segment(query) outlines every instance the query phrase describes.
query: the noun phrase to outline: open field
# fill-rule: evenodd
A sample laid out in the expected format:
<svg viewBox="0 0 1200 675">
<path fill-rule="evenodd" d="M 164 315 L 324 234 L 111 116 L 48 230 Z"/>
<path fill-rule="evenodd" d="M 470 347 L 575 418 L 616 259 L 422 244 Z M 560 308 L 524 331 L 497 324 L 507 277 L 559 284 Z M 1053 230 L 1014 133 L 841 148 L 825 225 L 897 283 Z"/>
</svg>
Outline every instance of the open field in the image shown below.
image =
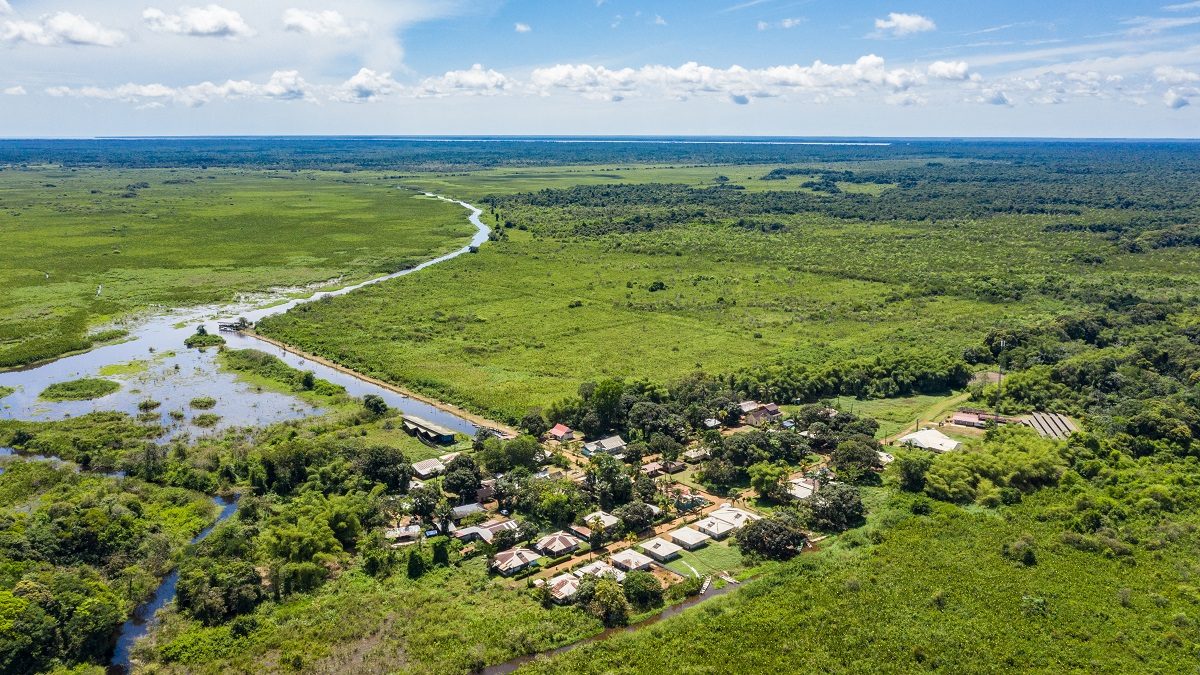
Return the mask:
<svg viewBox="0 0 1200 675">
<path fill-rule="evenodd" d="M 872 521 L 882 543 L 868 546 L 861 532 L 827 551 L 803 557 L 744 586 L 733 595 L 711 601 L 668 621 L 521 669 L 521 673 L 768 672 L 910 672 L 928 669 L 976 672 L 1016 669 L 1028 672 L 1060 672 L 1078 670 L 1169 672 L 1189 668 L 1197 635 L 1191 579 L 1196 567 L 1178 557 L 1190 544 L 1182 541 L 1119 559 L 1066 546 L 1060 537 L 1062 524 L 1040 517 L 1072 498 L 1056 489 L 1002 515 L 941 505 L 933 516 L 913 517 L 892 506 L 874 512 L 893 522 L 883 527 L 878 517 Z M 1002 550 L 1027 534 L 1035 542 L 1037 563 L 1029 567 L 1002 556 Z"/>
<path fill-rule="evenodd" d="M 611 376 L 666 382 L 697 369 L 721 374 L 788 364 L 802 367 L 921 353 L 957 359 L 991 330 L 1040 322 L 1069 311 L 1080 296 L 1096 295 L 1132 282 L 1148 298 L 1195 291 L 1200 279 L 1183 270 L 1200 263 L 1196 249 L 1168 249 L 1125 255 L 1098 233 L 1045 230 L 1059 217 L 1007 215 L 945 223 L 919 220 L 855 221 L 809 213 L 771 216 L 782 227 L 769 233 L 745 227 L 712 208 L 704 215 L 675 217 L 634 185 L 625 192 L 575 195 L 567 191 L 546 197 L 557 205 L 504 200 L 488 217 L 499 226 L 511 221 L 506 240 L 487 243 L 478 254 L 327 303 L 305 307 L 262 323 L 261 332 L 360 371 L 508 421 L 574 392 L 580 382 Z M 595 169 L 495 170 L 476 174 L 419 178 L 424 186 L 477 201 L 487 194 L 586 184 L 614 175 L 665 182 L 700 183 L 725 170 L 749 186 L 770 185 L 785 192 L 798 181 L 744 181 L 768 170 L 760 167 L 632 168 L 627 172 Z M 613 230 L 631 217 L 667 225 Z M 894 426 L 910 413 L 899 408 L 885 420 Z M 1090 251 L 1104 261 L 1081 263 L 1080 251 Z M 1097 210 L 1087 218 L 1109 218 Z"/>
<path fill-rule="evenodd" d="M 784 181 L 764 181 L 761 177 L 776 166 L 760 164 L 738 165 L 704 165 L 700 166 L 654 165 L 575 166 L 520 168 L 503 168 L 474 172 L 465 180 L 462 174 L 437 174 L 406 177 L 402 183 L 425 190 L 452 192 L 469 201 L 495 194 L 563 188 L 581 185 L 631 184 L 644 183 L 675 183 L 699 188 L 712 186 L 723 176 L 727 183 L 754 192 L 778 190 L 794 190 L 812 193 L 811 189 L 799 186 L 819 173 L 815 165 L 811 174 L 790 176 Z M 849 191 L 877 194 L 888 186 L 844 183 L 840 186 Z"/>
<path fill-rule="evenodd" d="M 16 365 L 87 348 L 90 334 L 103 324 L 158 305 L 171 307 L 233 301 L 241 294 L 340 281 L 347 282 L 393 271 L 463 245 L 474 231 L 458 206 L 412 196 L 376 174 L 262 172 L 225 169 L 133 170 L 38 167 L 0 170 L 0 237 L 5 243 L 6 264 L 0 270 L 0 367 Z"/>
<path fill-rule="evenodd" d="M 228 673 L 363 671 L 400 671 L 412 673 L 464 673 L 523 654 L 557 646 L 599 631 L 600 623 L 577 607 L 543 609 L 530 595 L 489 579 L 480 558 L 412 580 L 400 574 L 378 581 L 355 570 L 312 594 L 264 607 L 253 615 L 252 629 L 247 635 L 232 634 L 229 625 L 206 627 L 173 614 L 158 635 L 152 651 L 156 666 L 163 672 Z"/>
<path fill-rule="evenodd" d="M 945 395 L 924 394 L 884 399 L 866 400 L 858 400 L 852 397 L 839 397 L 833 400 L 841 408 L 876 419 L 881 424 L 877 436 L 881 438 L 889 437 L 914 426 L 918 419 L 923 422 L 929 422 L 948 412 L 953 412 L 956 407 L 967 402 L 968 394 L 961 392 L 952 392 Z"/>
</svg>

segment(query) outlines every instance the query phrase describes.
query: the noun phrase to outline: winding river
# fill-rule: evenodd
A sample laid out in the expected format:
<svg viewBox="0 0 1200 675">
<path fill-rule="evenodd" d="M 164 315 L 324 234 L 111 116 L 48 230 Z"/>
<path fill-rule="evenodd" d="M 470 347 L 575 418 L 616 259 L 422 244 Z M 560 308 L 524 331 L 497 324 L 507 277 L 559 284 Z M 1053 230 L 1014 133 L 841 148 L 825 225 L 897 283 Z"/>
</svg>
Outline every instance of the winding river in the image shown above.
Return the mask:
<svg viewBox="0 0 1200 675">
<path fill-rule="evenodd" d="M 292 396 L 254 389 L 218 367 L 213 350 L 184 349 L 183 342 L 202 323 L 210 333 L 217 333 L 217 323 L 243 317 L 252 322 L 287 311 L 299 305 L 355 291 L 369 285 L 411 274 L 467 253 L 487 241 L 490 230 L 481 220 L 482 210 L 467 203 L 428 193 L 424 195 L 463 206 L 476 232 L 467 246 L 407 269 L 334 290 L 286 301 L 284 295 L 227 305 L 174 310 L 140 321 L 125 341 L 27 368 L 0 373 L 0 385 L 17 390 L 0 401 L 0 419 L 53 420 L 100 411 L 118 411 L 137 416 L 139 401 L 157 399 L 165 438 L 183 434 L 212 433 L 228 426 L 260 426 L 322 412 Z M 315 376 L 343 386 L 352 397 L 375 393 L 400 412 L 419 416 L 471 436 L 478 428 L 469 421 L 437 407 L 400 394 L 349 373 L 297 356 L 254 336 L 237 333 L 221 333 L 230 348 L 254 348 L 276 355 L 294 368 L 313 371 Z M 160 584 L 151 600 L 138 607 L 119 631 L 110 670 L 125 673 L 130 665 L 130 652 L 136 640 L 148 632 L 155 613 L 174 598 L 178 575 L 174 570 Z M 49 384 L 81 378 L 102 376 L 121 381 L 121 390 L 91 401 L 45 402 L 37 397 Z M 216 408 L 206 411 L 221 415 L 221 423 L 207 432 L 190 425 L 190 420 L 174 421 L 168 411 L 188 411 L 191 399 L 206 396 L 217 400 Z M 214 497 L 220 515 L 192 540 L 197 543 L 236 511 L 236 502 Z M 26 460 L 59 462 L 53 457 L 26 456 Z M 10 449 L 0 447 L 0 457 L 13 454 Z"/>
</svg>

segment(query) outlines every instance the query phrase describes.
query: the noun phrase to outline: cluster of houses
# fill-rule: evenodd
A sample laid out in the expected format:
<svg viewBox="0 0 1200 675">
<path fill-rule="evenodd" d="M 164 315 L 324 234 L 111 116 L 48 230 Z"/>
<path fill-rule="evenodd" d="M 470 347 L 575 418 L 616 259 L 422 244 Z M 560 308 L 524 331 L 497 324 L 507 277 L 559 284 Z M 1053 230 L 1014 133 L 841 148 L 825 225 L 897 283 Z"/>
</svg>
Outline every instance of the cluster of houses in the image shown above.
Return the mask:
<svg viewBox="0 0 1200 675">
<path fill-rule="evenodd" d="M 574 570 L 537 583 L 546 587 L 554 601 L 560 603 L 569 603 L 578 590 L 580 580 L 589 575 L 599 578 L 607 577 L 622 583 L 628 572 L 650 570 L 654 565 L 665 563 L 679 557 L 682 552 L 702 548 L 713 540 L 720 540 L 761 516 L 726 504 L 698 522 L 655 537 L 612 554 L 608 560 L 594 560 Z M 542 538 L 531 548 L 518 548 L 496 554 L 492 569 L 503 575 L 512 575 L 537 564 L 543 555 L 558 557 L 576 551 L 582 541 L 572 534 L 582 534 L 583 526 L 573 526 L 570 532 L 556 532 Z M 618 522 L 615 517 L 602 512 L 585 517 L 585 522 L 592 522 L 593 517 L 605 522 L 605 515 L 614 527 Z"/>
<path fill-rule="evenodd" d="M 783 419 L 784 413 L 778 404 L 747 400 L 738 404 L 741 422 L 745 425 L 759 427 L 779 422 Z M 619 459 L 623 458 L 627 443 L 620 435 L 615 435 L 583 443 L 582 454 L 587 457 L 602 453 L 612 455 Z M 576 433 L 561 422 L 547 432 L 548 438 L 561 443 L 576 439 Z M 721 420 L 711 417 L 703 421 L 705 429 L 718 430 L 724 426 Z"/>
</svg>

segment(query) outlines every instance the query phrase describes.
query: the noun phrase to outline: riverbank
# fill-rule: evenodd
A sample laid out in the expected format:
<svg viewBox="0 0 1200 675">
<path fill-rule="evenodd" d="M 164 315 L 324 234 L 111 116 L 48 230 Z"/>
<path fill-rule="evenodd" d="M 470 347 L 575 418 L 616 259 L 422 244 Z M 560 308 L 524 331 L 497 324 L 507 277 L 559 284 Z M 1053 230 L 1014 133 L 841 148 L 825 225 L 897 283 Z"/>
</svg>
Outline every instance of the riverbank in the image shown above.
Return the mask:
<svg viewBox="0 0 1200 675">
<path fill-rule="evenodd" d="M 267 343 L 291 354 L 350 376 L 361 381 L 418 401 L 449 414 L 462 418 L 479 427 L 491 428 L 516 436 L 519 432 L 514 428 L 501 422 L 487 418 L 455 405 L 447 403 L 400 386 L 363 374 L 325 358 L 299 349 L 286 343 L 257 333 L 250 329 L 240 332 L 246 336 Z"/>
</svg>

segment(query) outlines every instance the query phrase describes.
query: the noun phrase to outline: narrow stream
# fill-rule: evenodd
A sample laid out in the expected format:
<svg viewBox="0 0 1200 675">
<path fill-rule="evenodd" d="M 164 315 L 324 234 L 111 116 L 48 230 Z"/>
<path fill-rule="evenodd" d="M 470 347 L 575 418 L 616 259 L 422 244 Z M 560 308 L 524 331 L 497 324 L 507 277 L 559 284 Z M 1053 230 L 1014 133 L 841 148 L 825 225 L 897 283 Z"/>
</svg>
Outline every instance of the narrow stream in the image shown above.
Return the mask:
<svg viewBox="0 0 1200 675">
<path fill-rule="evenodd" d="M 120 628 L 108 672 L 113 674 L 128 672 L 131 664 L 130 657 L 135 641 L 148 633 L 156 613 L 174 599 L 179 576 L 178 568 L 168 574 L 157 589 L 151 599 L 136 608 L 129 619 Z M 233 515 L 237 509 L 237 502 L 219 497 L 212 497 L 213 503 L 220 508 L 218 518 L 194 537 L 191 543 L 197 543 L 205 538 L 221 523 Z"/>
<path fill-rule="evenodd" d="M 215 350 L 184 349 L 183 342 L 202 323 L 210 333 L 216 333 L 218 321 L 233 321 L 242 316 L 253 322 L 288 311 L 298 305 L 348 293 L 373 284 L 410 274 L 469 252 L 486 241 L 490 230 L 480 219 L 481 210 L 470 204 L 426 193 L 426 197 L 456 203 L 469 211 L 468 221 L 477 229 L 469 245 L 418 265 L 346 287 L 264 307 L 273 298 L 260 298 L 256 302 L 170 311 L 137 323 L 128 340 L 32 367 L 0 373 L 0 386 L 12 387 L 17 391 L 0 400 L 0 418 L 31 420 L 54 420 L 100 411 L 120 411 L 137 416 L 139 403 L 150 398 L 161 403 L 156 411 L 169 439 L 175 435 L 213 433 L 229 426 L 258 426 L 319 414 L 321 410 L 286 394 L 258 390 L 237 380 L 234 374 L 221 371 L 215 361 Z M 416 415 L 469 435 L 475 434 L 476 426 L 452 414 L 326 366 L 298 357 L 255 337 L 231 333 L 221 333 L 230 348 L 254 348 L 276 355 L 293 367 L 313 371 L 316 376 L 342 386 L 353 396 L 375 394 L 403 413 Z M 82 378 L 106 376 L 122 383 L 121 389 L 105 397 L 86 401 L 46 402 L 37 397 L 50 384 Z M 206 431 L 190 423 L 198 411 L 190 409 L 189 401 L 202 396 L 217 399 L 217 406 L 207 411 L 221 416 L 219 425 Z M 173 411 L 185 412 L 185 420 L 176 421 L 168 414 Z"/>
</svg>

